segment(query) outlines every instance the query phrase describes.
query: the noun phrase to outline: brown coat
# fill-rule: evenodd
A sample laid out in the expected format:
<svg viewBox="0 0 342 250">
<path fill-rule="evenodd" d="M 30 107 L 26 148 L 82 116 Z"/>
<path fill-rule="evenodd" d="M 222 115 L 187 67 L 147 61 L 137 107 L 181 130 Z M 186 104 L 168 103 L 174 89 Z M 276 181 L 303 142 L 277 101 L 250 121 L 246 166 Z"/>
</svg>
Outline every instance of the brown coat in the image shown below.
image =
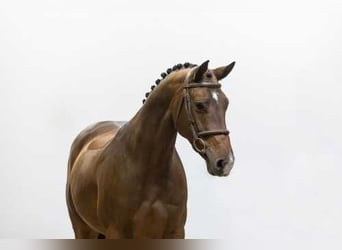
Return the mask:
<svg viewBox="0 0 342 250">
<path fill-rule="evenodd" d="M 69 212 L 76 238 L 185 238 L 184 227 L 186 220 L 187 186 L 184 169 L 175 147 L 177 132 L 193 143 L 200 132 L 194 130 L 189 119 L 189 111 L 194 118 L 196 130 L 219 131 L 219 133 L 208 134 L 199 140 L 205 144 L 205 152 L 199 153 L 206 160 L 209 173 L 219 176 L 227 176 L 232 167 L 234 160 L 229 138 L 225 123 L 225 111 L 228 104 L 228 100 L 220 89 L 217 81 L 226 76 L 235 64 L 213 70 L 207 70 L 208 61 L 198 67 L 188 68 L 183 67 L 173 71 L 154 89 L 141 109 L 130 121 L 121 126 L 115 122 L 100 122 L 82 131 L 75 140 L 72 146 L 69 160 L 66 195 Z M 189 90 L 189 104 L 190 112 L 185 106 L 183 93 L 184 85 L 194 83 L 210 83 L 215 89 L 215 96 L 213 90 L 202 86 Z M 198 104 L 203 101 L 202 106 Z"/>
</svg>

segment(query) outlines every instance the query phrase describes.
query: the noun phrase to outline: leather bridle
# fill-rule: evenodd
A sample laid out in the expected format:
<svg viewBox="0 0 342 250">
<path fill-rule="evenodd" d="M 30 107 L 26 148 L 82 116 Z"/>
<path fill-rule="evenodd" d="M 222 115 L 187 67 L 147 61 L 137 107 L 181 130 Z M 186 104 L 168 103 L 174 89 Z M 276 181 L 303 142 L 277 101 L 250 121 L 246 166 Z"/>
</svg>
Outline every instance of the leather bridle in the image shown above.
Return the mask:
<svg viewBox="0 0 342 250">
<path fill-rule="evenodd" d="M 190 89 L 195 88 L 212 88 L 216 89 L 221 88 L 221 84 L 213 83 L 193 83 L 191 84 L 187 84 L 183 86 L 183 96 L 179 105 L 176 117 L 176 122 L 177 122 L 179 114 L 181 110 L 183 104 L 185 103 L 185 109 L 191 128 L 193 136 L 193 140 L 192 144 L 195 150 L 202 155 L 206 155 L 207 145 L 203 139 L 210 136 L 223 135 L 229 135 L 229 131 L 225 129 L 219 130 L 215 130 L 199 131 L 199 129 L 196 121 L 194 118 L 192 107 L 192 103 L 190 95 Z"/>
</svg>

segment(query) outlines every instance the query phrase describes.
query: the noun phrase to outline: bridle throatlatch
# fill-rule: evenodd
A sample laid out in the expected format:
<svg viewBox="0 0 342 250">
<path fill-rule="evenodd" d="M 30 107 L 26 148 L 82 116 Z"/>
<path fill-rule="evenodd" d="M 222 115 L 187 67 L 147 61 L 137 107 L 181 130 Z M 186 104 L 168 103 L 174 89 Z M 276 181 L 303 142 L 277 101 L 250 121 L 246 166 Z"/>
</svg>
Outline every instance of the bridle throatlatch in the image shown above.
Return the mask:
<svg viewBox="0 0 342 250">
<path fill-rule="evenodd" d="M 176 121 L 177 121 L 182 106 L 185 101 L 185 108 L 188 119 L 189 120 L 193 136 L 193 140 L 192 144 L 194 149 L 200 154 L 205 155 L 207 149 L 206 142 L 202 139 L 209 136 L 222 135 L 228 135 L 229 131 L 225 129 L 221 130 L 217 130 L 199 131 L 197 123 L 194 118 L 191 103 L 190 92 L 189 90 L 193 88 L 221 88 L 221 84 L 211 83 L 195 83 L 189 84 L 184 85 L 183 90 L 183 96 L 177 112 Z"/>
</svg>

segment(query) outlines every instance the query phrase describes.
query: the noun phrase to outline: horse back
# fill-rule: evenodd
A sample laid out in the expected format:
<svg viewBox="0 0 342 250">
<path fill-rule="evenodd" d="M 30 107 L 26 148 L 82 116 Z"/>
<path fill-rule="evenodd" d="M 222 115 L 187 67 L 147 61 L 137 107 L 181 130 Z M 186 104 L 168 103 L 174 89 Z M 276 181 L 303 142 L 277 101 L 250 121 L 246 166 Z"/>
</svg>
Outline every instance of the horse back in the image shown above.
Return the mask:
<svg viewBox="0 0 342 250">
<path fill-rule="evenodd" d="M 85 146 L 89 149 L 96 149 L 104 146 L 115 136 L 116 132 L 121 126 L 125 122 L 102 121 L 104 122 L 99 122 L 86 128 L 80 132 L 73 142 L 70 151 L 69 159 L 68 164 L 68 173 L 70 173 L 73 165 L 74 165 L 75 161 Z"/>
</svg>

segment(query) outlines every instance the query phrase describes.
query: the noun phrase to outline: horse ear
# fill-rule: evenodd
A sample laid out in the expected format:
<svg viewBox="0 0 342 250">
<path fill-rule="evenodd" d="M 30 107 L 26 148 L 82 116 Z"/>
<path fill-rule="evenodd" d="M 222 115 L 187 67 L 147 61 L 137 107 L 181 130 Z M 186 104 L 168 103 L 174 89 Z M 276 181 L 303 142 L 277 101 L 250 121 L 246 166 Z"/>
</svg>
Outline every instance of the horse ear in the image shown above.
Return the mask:
<svg viewBox="0 0 342 250">
<path fill-rule="evenodd" d="M 199 66 L 195 67 L 191 72 L 189 77 L 190 81 L 191 82 L 195 82 L 200 83 L 203 78 L 204 73 L 208 70 L 209 59 Z"/>
<path fill-rule="evenodd" d="M 233 68 L 235 64 L 235 62 L 233 62 L 227 66 L 220 67 L 213 70 L 216 77 L 218 81 L 224 78 L 230 73 Z"/>
</svg>

